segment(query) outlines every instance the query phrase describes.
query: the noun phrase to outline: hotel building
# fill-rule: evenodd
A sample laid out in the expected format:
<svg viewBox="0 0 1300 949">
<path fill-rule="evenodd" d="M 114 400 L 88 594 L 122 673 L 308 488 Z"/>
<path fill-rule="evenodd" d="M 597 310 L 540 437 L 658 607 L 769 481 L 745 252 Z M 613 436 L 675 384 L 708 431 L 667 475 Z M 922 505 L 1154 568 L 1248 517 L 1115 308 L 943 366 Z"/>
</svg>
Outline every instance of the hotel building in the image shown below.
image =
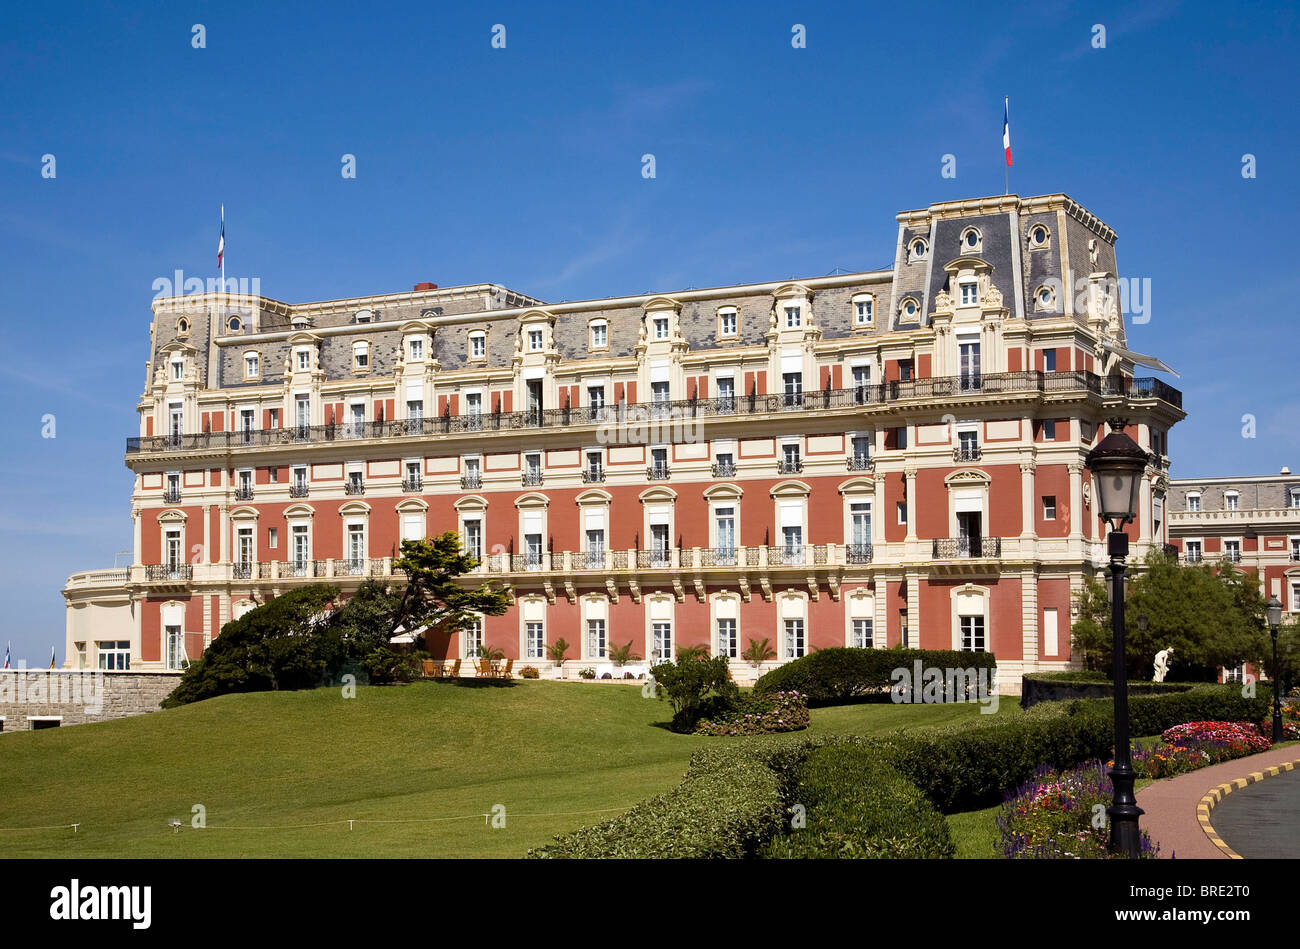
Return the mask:
<svg viewBox="0 0 1300 949">
<path fill-rule="evenodd" d="M 899 214 L 895 260 L 883 270 L 554 304 L 491 283 L 304 304 L 212 293 L 155 299 L 138 432 L 127 441 L 126 464 L 135 473 L 133 565 L 73 575 L 66 586 L 68 665 L 162 671 L 199 655 L 230 619 L 300 583 L 332 583 L 347 593 L 368 577 L 391 578 L 400 540 L 456 530 L 481 564 L 465 581 L 501 580 L 514 591 L 511 610 L 430 649 L 447 657 L 468 656 L 485 640 L 521 663 L 547 668 L 545 644 L 566 638 L 571 663 L 598 664 L 614 642 L 650 659 L 696 643 L 733 658 L 738 677 L 758 671 L 738 658 L 752 640 L 768 639 L 779 663 L 835 644 L 993 650 L 1007 678 L 1069 664 L 1072 593 L 1105 565 L 1104 527 L 1097 517 L 1085 457 L 1113 417 L 1152 455 L 1131 535 L 1134 559 L 1167 540 L 1168 430 L 1183 417 L 1180 392 L 1135 370 L 1163 364 L 1127 349 L 1111 228 L 1065 194 L 951 201 Z"/>
</svg>

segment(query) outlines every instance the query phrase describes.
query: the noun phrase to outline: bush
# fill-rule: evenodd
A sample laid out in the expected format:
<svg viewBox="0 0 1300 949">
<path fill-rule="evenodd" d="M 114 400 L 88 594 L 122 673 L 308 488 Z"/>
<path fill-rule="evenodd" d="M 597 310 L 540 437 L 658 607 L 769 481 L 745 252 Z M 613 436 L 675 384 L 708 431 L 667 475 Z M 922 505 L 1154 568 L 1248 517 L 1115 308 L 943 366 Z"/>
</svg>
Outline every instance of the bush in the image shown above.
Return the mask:
<svg viewBox="0 0 1300 949">
<path fill-rule="evenodd" d="M 585 680 L 594 680 L 596 677 L 596 673 L 594 669 L 589 667 L 586 667 L 579 670 L 579 677 Z"/>
<path fill-rule="evenodd" d="M 792 802 L 806 807 L 806 825 L 772 841 L 765 855 L 774 858 L 951 858 L 955 851 L 945 819 L 919 790 L 872 748 L 843 743 L 813 750 L 799 769 Z"/>
<path fill-rule="evenodd" d="M 671 727 L 674 731 L 686 733 L 693 730 L 699 718 L 702 704 L 709 698 L 726 705 L 734 702 L 739 694 L 738 686 L 730 679 L 727 656 L 708 658 L 692 651 L 679 652 L 678 661 L 661 663 L 651 667 L 650 674 L 655 683 L 655 693 L 661 699 L 667 699 L 673 710 Z"/>
<path fill-rule="evenodd" d="M 715 736 L 736 736 L 788 732 L 806 729 L 811 722 L 804 698 L 798 692 L 781 692 L 768 696 L 742 696 L 733 704 L 716 712 L 702 713 L 694 729 L 695 734 Z"/>
<path fill-rule="evenodd" d="M 520 671 L 521 678 L 526 679 L 540 679 L 540 672 L 536 667 L 530 666 L 525 666 Z"/>
<path fill-rule="evenodd" d="M 775 739 L 759 744 L 733 744 L 695 751 L 682 784 L 668 792 L 645 801 L 614 819 L 555 838 L 555 842 L 543 848 L 529 851 L 529 857 L 560 858 L 744 858 L 758 856 L 769 841 L 781 832 L 785 816 L 788 779 L 807 753 L 807 742 L 795 741 L 787 745 Z"/>
<path fill-rule="evenodd" d="M 895 649 L 867 649 L 843 647 L 832 647 L 815 651 L 804 657 L 767 672 L 754 685 L 754 693 L 771 693 L 781 691 L 797 691 L 804 695 L 810 707 L 850 703 L 873 696 L 882 701 L 888 700 L 890 687 L 896 681 L 895 670 L 904 669 L 911 678 L 917 660 L 923 668 L 996 670 L 996 661 L 992 653 L 946 650 Z"/>
<path fill-rule="evenodd" d="M 422 676 L 422 664 L 420 658 L 408 652 L 399 652 L 387 646 L 383 646 L 373 650 L 363 659 L 362 663 L 369 675 L 371 684 L 388 684 L 414 681 Z"/>
</svg>

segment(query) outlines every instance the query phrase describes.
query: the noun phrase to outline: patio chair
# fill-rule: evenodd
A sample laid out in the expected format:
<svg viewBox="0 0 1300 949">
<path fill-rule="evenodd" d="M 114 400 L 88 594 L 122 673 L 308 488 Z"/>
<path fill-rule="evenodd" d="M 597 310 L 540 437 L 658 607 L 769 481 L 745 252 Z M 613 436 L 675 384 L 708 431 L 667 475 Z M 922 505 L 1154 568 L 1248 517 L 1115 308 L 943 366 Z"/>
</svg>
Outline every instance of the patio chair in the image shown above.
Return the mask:
<svg viewBox="0 0 1300 949">
<path fill-rule="evenodd" d="M 488 678 L 492 678 L 494 674 L 490 660 L 484 659 L 480 659 L 476 661 L 476 669 L 478 677 Z"/>
<path fill-rule="evenodd" d="M 512 671 L 514 659 L 512 658 L 508 659 L 503 669 L 499 673 L 499 677 L 505 679 L 512 679 Z"/>
<path fill-rule="evenodd" d="M 437 663 L 432 659 L 424 659 L 422 664 L 423 666 L 423 678 L 434 678 L 438 676 L 439 672 Z"/>
<path fill-rule="evenodd" d="M 462 664 L 462 660 L 458 659 L 453 663 L 447 663 L 443 668 L 443 676 L 446 678 L 459 678 Z"/>
</svg>

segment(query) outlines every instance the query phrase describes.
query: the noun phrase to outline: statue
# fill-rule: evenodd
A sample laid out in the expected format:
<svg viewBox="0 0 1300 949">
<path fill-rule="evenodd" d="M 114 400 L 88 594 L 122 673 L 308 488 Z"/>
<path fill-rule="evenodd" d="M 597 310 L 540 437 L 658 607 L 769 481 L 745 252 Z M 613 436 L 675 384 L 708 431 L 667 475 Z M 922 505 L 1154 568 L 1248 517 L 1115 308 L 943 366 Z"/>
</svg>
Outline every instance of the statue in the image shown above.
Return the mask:
<svg viewBox="0 0 1300 949">
<path fill-rule="evenodd" d="M 1154 660 L 1154 669 L 1153 682 L 1161 683 L 1164 682 L 1169 669 L 1169 660 L 1174 651 L 1174 647 L 1170 646 L 1156 654 Z"/>
</svg>

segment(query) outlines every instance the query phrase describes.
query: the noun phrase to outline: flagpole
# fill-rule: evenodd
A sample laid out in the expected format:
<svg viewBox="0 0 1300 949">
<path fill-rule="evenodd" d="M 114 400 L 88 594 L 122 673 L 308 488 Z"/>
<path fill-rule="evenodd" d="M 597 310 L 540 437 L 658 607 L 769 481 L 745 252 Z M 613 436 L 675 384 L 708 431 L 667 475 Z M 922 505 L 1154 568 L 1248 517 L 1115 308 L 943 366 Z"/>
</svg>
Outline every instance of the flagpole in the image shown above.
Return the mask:
<svg viewBox="0 0 1300 949">
<path fill-rule="evenodd" d="M 1009 164 L 1004 162 L 1004 196 L 1009 195 Z M 1004 96 L 1004 106 L 1007 123 L 1009 128 L 1009 96 Z"/>
</svg>

